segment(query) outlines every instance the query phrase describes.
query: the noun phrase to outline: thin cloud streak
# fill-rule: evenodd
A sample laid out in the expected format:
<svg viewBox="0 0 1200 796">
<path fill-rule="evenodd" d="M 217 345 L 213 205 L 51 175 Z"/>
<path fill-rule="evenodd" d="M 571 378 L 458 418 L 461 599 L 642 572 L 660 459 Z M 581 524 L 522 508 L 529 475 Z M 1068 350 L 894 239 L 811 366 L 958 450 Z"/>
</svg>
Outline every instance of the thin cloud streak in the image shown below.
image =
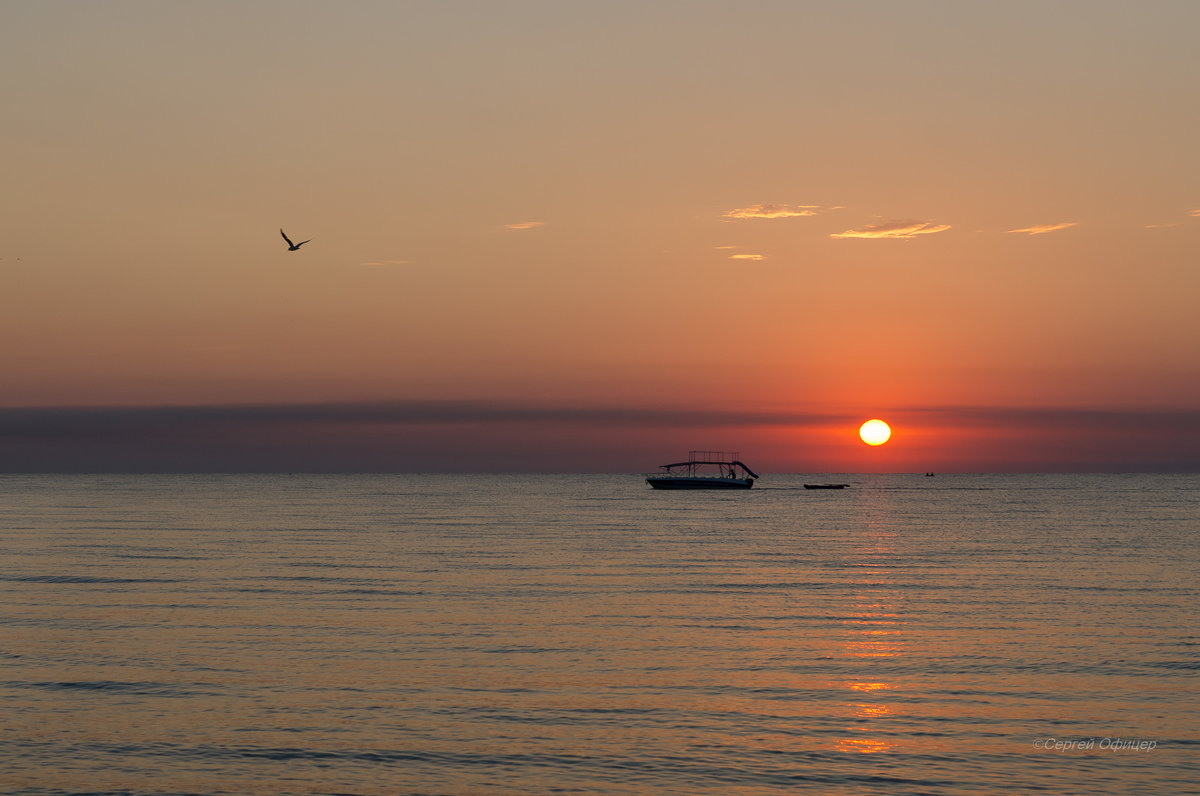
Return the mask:
<svg viewBox="0 0 1200 796">
<path fill-rule="evenodd" d="M 1024 233 L 1030 235 L 1038 235 L 1061 230 L 1077 226 L 1078 222 L 1062 222 L 1064 223 L 1041 225 L 1037 225 L 1025 228 L 1008 230 L 1006 234 Z"/>
<path fill-rule="evenodd" d="M 539 406 L 467 401 L 425 401 L 421 402 L 344 403 L 160 407 L 106 407 L 16 408 L 0 409 L 0 439 L 35 436 L 97 438 L 167 429 L 190 431 L 214 426 L 263 426 L 300 424 L 333 425 L 398 425 L 529 422 L 540 423 L 574 423 L 688 427 L 699 425 L 819 424 L 850 416 L 835 414 L 761 413 L 747 415 L 744 411 L 698 409 L 616 408 Z"/>
<path fill-rule="evenodd" d="M 535 229 L 545 225 L 545 222 L 539 221 L 528 221 L 504 225 L 504 228 L 509 230 L 520 231 Z"/>
<path fill-rule="evenodd" d="M 31 437 L 78 437 L 99 438 L 142 431 L 203 429 L 215 425 L 240 426 L 309 424 L 322 425 L 399 425 L 526 422 L 551 423 L 615 424 L 654 427 L 737 426 L 768 426 L 815 427 L 858 419 L 859 412 L 736 410 L 700 408 L 605 407 L 538 405 L 480 401 L 414 401 L 410 402 L 340 402 L 305 404 L 261 404 L 200 406 L 0 408 L 0 439 Z M 1075 428 L 1167 428 L 1200 433 L 1200 409 L 1157 409 L 1135 410 L 1022 407 L 946 406 L 942 407 L 892 408 L 890 414 L 946 424 L 1002 427 L 1051 425 Z"/>
<path fill-rule="evenodd" d="M 820 206 L 811 206 L 784 204 L 758 204 L 730 210 L 722 214 L 722 218 L 733 220 L 758 219 L 775 219 L 813 216 L 823 211 Z"/>
<path fill-rule="evenodd" d="M 1181 222 L 1164 222 L 1160 223 L 1146 224 L 1143 228 L 1150 229 L 1160 229 L 1175 228 L 1183 225 Z M 1188 212 L 1188 216 L 1194 218 L 1200 218 L 1200 209 L 1195 209 Z"/>
<path fill-rule="evenodd" d="M 889 221 L 849 230 L 839 233 L 832 233 L 829 237 L 842 239 L 849 238 L 872 239 L 910 239 L 918 236 L 938 233 L 951 229 L 950 225 L 941 225 L 931 222 L 909 221 Z"/>
<path fill-rule="evenodd" d="M 960 406 L 945 406 L 902 409 L 897 411 L 913 418 L 922 418 L 927 422 L 966 427 L 986 427 L 998 429 L 1008 429 L 1020 427 L 1045 427 L 1102 432 L 1106 430 L 1121 432 L 1136 430 L 1178 431 L 1182 434 L 1200 434 L 1200 409 L 1112 409 L 1090 408 Z"/>
<path fill-rule="evenodd" d="M 729 259 L 755 261 L 761 261 L 765 259 L 765 256 L 760 254 L 732 254 Z"/>
</svg>

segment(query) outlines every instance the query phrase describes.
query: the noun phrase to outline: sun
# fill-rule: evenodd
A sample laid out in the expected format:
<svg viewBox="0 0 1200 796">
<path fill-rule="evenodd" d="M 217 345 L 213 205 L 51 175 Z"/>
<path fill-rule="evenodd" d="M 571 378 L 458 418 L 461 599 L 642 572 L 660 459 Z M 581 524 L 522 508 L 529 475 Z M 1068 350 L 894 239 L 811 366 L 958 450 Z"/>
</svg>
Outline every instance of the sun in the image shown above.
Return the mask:
<svg viewBox="0 0 1200 796">
<path fill-rule="evenodd" d="M 887 442 L 891 435 L 891 429 L 884 421 L 877 419 L 873 419 L 864 423 L 859 430 L 859 437 L 867 444 L 873 446 L 878 446 Z"/>
</svg>

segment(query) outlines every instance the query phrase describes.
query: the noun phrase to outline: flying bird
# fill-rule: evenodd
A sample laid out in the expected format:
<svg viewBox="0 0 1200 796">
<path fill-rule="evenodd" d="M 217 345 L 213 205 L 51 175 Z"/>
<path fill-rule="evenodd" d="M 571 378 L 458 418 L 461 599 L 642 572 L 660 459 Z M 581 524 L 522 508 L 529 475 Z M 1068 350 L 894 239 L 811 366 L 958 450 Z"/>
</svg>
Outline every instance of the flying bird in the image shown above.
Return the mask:
<svg viewBox="0 0 1200 796">
<path fill-rule="evenodd" d="M 283 238 L 288 243 L 288 251 L 297 251 L 303 245 L 312 239 L 302 241 L 299 243 L 293 243 L 291 239 L 287 236 L 281 228 L 280 232 Z"/>
</svg>

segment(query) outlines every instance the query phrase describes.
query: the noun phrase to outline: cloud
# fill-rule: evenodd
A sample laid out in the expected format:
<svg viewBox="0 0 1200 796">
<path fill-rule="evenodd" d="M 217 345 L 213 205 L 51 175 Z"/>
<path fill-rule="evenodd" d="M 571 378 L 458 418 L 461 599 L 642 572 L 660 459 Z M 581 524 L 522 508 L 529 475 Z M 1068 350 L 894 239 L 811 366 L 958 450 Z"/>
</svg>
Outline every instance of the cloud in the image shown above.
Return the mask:
<svg viewBox="0 0 1200 796">
<path fill-rule="evenodd" d="M 760 254 L 732 254 L 729 259 L 760 261 L 765 259 L 765 256 Z"/>
<path fill-rule="evenodd" d="M 528 221 L 504 225 L 505 228 L 511 230 L 518 230 L 518 231 L 534 229 L 543 226 L 546 222 L 538 221 Z"/>
<path fill-rule="evenodd" d="M 696 424 L 739 425 L 747 423 L 813 422 L 814 415 L 785 412 L 748 414 L 743 410 L 636 407 L 598 407 L 509 403 L 485 401 L 435 400 L 421 401 L 169 406 L 0 408 L 0 439 L 28 437 L 77 437 L 98 438 L 158 433 L 165 429 L 205 432 L 214 426 L 235 427 L 254 427 L 306 425 L 421 425 L 441 423 L 574 422 L 606 424 L 615 423 L 654 427 L 665 425 L 685 428 Z"/>
<path fill-rule="evenodd" d="M 617 473 L 672 443 L 720 433 L 775 435 L 780 428 L 824 434 L 832 430 L 849 438 L 864 416 L 858 411 L 637 406 L 614 407 L 458 401 L 272 405 L 75 408 L 0 408 L 0 472 L 447 472 L 470 471 L 581 472 L 600 467 Z M 975 472 L 1068 470 L 1091 471 L 1200 472 L 1200 410 L 1113 410 L 1051 407 L 927 406 L 885 412 L 895 428 L 941 429 L 963 441 L 961 465 Z M 598 460 L 596 446 L 604 448 L 604 458 Z M 592 442 L 580 450 L 581 438 Z"/>
<path fill-rule="evenodd" d="M 1006 234 L 1023 233 L 1030 235 L 1038 235 L 1069 228 L 1077 225 L 1077 222 L 1062 222 L 1064 223 L 1041 225 L 1037 225 L 1025 228 L 1008 230 Z"/>
<path fill-rule="evenodd" d="M 921 235 L 938 233 L 950 229 L 950 225 L 939 225 L 932 222 L 910 221 L 889 221 L 831 234 L 832 238 L 900 239 L 907 239 Z"/>
<path fill-rule="evenodd" d="M 1181 226 L 1181 222 L 1164 222 L 1160 223 L 1148 224 L 1143 228 L 1150 229 L 1158 229 L 1175 228 Z M 1200 209 L 1195 209 L 1188 211 L 1188 216 L 1194 218 L 1200 218 Z"/>
<path fill-rule="evenodd" d="M 742 208 L 733 209 L 721 214 L 723 218 L 732 220 L 753 219 L 771 219 L 812 216 L 822 211 L 822 207 L 781 204 L 758 204 Z"/>
</svg>

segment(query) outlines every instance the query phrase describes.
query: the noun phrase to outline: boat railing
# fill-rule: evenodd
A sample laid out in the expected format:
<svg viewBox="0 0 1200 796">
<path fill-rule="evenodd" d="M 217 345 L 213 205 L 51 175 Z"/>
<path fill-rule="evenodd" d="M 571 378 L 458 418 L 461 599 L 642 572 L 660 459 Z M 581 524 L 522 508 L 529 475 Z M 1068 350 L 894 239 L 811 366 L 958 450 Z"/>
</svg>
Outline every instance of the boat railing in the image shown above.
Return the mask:
<svg viewBox="0 0 1200 796">
<path fill-rule="evenodd" d="M 689 451 L 689 461 L 696 463 L 717 464 L 730 464 L 736 462 L 740 457 L 739 452 L 714 451 L 702 450 Z"/>
</svg>

